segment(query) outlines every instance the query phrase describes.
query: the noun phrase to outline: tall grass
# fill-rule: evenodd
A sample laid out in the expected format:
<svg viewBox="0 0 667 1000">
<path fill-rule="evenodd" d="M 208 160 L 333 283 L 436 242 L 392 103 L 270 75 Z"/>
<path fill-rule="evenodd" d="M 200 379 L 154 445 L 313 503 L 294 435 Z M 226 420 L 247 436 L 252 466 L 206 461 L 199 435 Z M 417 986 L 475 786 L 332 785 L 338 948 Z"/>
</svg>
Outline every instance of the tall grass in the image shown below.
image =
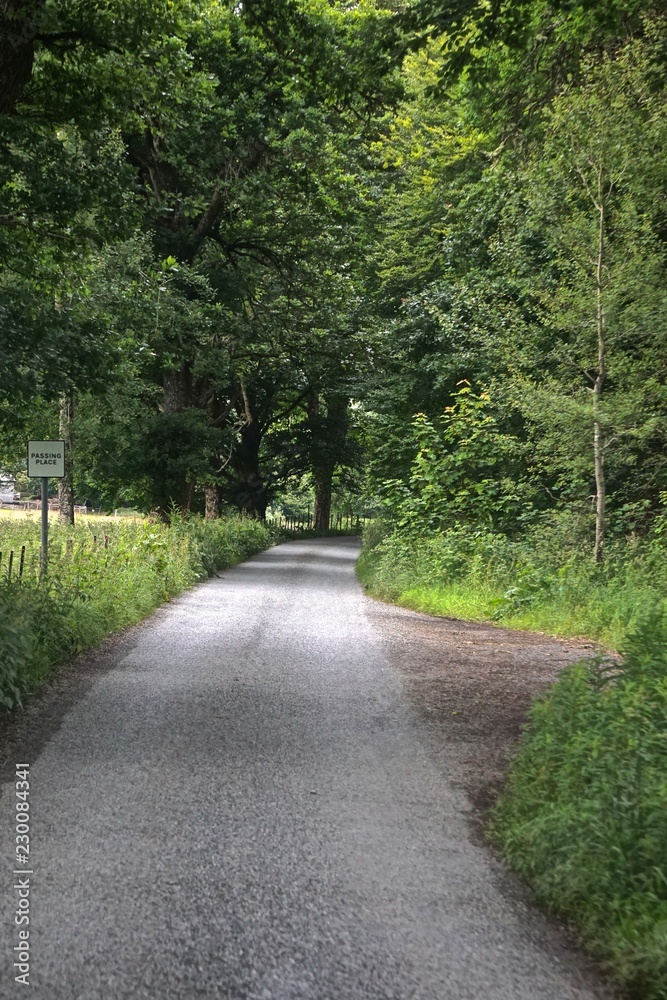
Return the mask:
<svg viewBox="0 0 667 1000">
<path fill-rule="evenodd" d="M 512 627 L 542 631 L 556 635 L 593 637 L 610 647 L 618 647 L 649 607 L 660 605 L 667 594 L 667 546 L 661 537 L 633 543 L 621 542 L 609 546 L 606 563 L 596 566 L 588 550 L 568 542 L 561 532 L 550 531 L 534 532 L 517 541 L 487 531 L 458 529 L 436 535 L 415 537 L 391 531 L 386 524 L 377 523 L 365 531 L 363 552 L 357 568 L 360 578 L 374 596 L 425 612 L 469 619 L 493 621 Z"/>
<path fill-rule="evenodd" d="M 528 879 L 540 898 L 551 908 L 571 918 L 586 940 L 630 994 L 640 1000 L 667 1000 L 667 622 L 653 612 L 626 641 L 623 668 L 599 661 L 577 663 L 565 671 L 548 697 L 533 707 L 529 726 L 493 820 L 492 834 L 515 869 Z"/>
<path fill-rule="evenodd" d="M 0 707 L 13 708 L 50 673 L 59 660 L 94 645 L 109 634 L 141 620 L 162 602 L 190 585 L 267 547 L 273 539 L 271 533 L 260 523 L 244 518 L 231 517 L 214 521 L 174 519 L 171 525 L 135 520 L 117 522 L 88 520 L 72 528 L 52 526 L 48 575 L 39 581 L 39 524 L 30 518 L 0 521 L 0 647 Z M 19 580 L 19 554 L 25 545 L 24 570 Z M 9 552 L 15 552 L 11 577 L 9 576 Z"/>
</svg>

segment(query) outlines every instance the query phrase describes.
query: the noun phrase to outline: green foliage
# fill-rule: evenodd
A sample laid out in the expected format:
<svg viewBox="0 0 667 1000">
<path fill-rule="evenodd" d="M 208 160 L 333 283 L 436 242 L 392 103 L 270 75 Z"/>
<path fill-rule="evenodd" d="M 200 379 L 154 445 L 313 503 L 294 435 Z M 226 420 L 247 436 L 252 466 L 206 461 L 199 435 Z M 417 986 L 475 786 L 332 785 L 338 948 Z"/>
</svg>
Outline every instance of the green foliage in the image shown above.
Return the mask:
<svg viewBox="0 0 667 1000">
<path fill-rule="evenodd" d="M 588 540 L 576 518 L 546 515 L 519 539 L 470 526 L 419 536 L 396 530 L 391 522 L 376 521 L 366 529 L 357 573 L 373 595 L 422 611 L 567 635 L 586 635 L 623 649 L 624 661 L 599 656 L 566 669 L 550 695 L 532 709 L 530 726 L 494 820 L 493 833 L 511 864 L 527 878 L 545 904 L 568 917 L 631 995 L 639 1000 L 664 1000 L 667 995 L 667 872 L 664 865 L 667 852 L 667 627 L 664 514 L 658 515 L 651 535 L 630 545 L 625 539 L 610 544 L 605 565 L 597 566 L 588 557 Z"/>
<path fill-rule="evenodd" d="M 616 538 L 650 528 L 665 481 L 665 226 L 664 222 L 666 121 L 663 61 L 665 20 L 647 4 L 620 4 L 608 21 L 575 4 L 577 18 L 553 16 L 553 6 L 533 2 L 494 9 L 470 5 L 462 16 L 405 62 L 406 96 L 398 110 L 388 115 L 374 150 L 384 169 L 384 198 L 375 254 L 377 305 L 386 353 L 384 372 L 364 397 L 369 419 L 369 490 L 383 495 L 382 483 L 392 477 L 391 507 L 406 526 L 411 521 L 397 510 L 412 505 L 413 522 L 437 531 L 462 519 L 454 491 L 448 499 L 430 470 L 415 480 L 413 415 L 420 412 L 424 432 L 438 425 L 443 408 L 454 404 L 457 383 L 487 386 L 500 431 L 517 440 L 508 478 L 520 484 L 513 512 L 494 510 L 485 479 L 501 494 L 505 469 L 482 460 L 465 489 L 481 491 L 480 520 L 516 535 L 526 528 L 519 512 L 532 518 L 532 508 L 595 516 L 589 498 L 595 491 L 593 422 L 598 421 L 606 482 L 609 534 Z M 594 412 L 593 388 L 599 363 L 598 318 L 605 333 L 603 387 Z M 510 24 L 522 25 L 512 44 L 500 42 Z M 436 82 L 444 75 L 449 80 L 446 101 Z M 455 56 L 472 44 L 462 64 Z M 600 193 L 605 207 L 600 230 Z"/>
<path fill-rule="evenodd" d="M 515 437 L 501 432 L 495 417 L 489 410 L 490 398 L 487 392 L 475 393 L 468 383 L 453 394 L 454 405 L 446 407 L 437 427 L 425 414 L 417 414 L 413 422 L 414 438 L 417 450 L 407 487 L 398 479 L 383 482 L 384 504 L 399 530 L 417 535 L 449 526 L 466 524 L 511 530 L 530 516 L 530 489 L 513 475 L 522 447 Z"/>
<path fill-rule="evenodd" d="M 493 831 L 506 856 L 550 907 L 572 918 L 620 981 L 642 1000 L 663 1000 L 667 995 L 667 781 L 667 619 L 663 611 L 648 615 L 626 639 L 623 664 L 601 659 L 579 663 L 565 671 L 548 697 L 532 707 L 530 724 L 494 818 Z"/>
<path fill-rule="evenodd" d="M 483 527 L 460 526 L 446 531 L 417 535 L 396 530 L 391 522 L 375 522 L 365 533 L 358 573 L 373 595 L 430 613 L 495 621 L 505 625 L 563 635 L 586 635 L 617 647 L 635 626 L 645 608 L 660 601 L 667 590 L 664 543 L 656 533 L 631 547 L 623 540 L 610 544 L 606 564 L 597 567 L 588 557 L 589 539 L 575 519 L 545 515 L 517 540 Z"/>
<path fill-rule="evenodd" d="M 61 394 L 83 396 L 75 468 L 78 490 L 112 504 L 120 499 L 150 509 L 203 507 L 203 489 L 218 490 L 223 499 L 261 514 L 271 485 L 303 470 L 310 451 L 305 435 L 284 435 L 285 414 L 297 414 L 308 394 L 324 390 L 348 398 L 366 355 L 356 328 L 363 301 L 351 263 L 372 200 L 362 166 L 364 136 L 372 131 L 374 111 L 396 95 L 398 75 L 380 40 L 389 12 L 370 0 L 352 6 L 313 0 L 268 4 L 204 3 L 112 0 L 109 4 L 35 4 L 36 25 L 16 26 L 30 51 L 21 85 L 7 95 L 6 140 L 0 152 L 0 357 L 0 427 L 27 428 L 35 397 L 54 403 Z"/>
<path fill-rule="evenodd" d="M 23 592 L 16 586 L 4 585 L 0 589 L 0 707 L 9 708 L 20 703 L 25 684 L 21 666 L 34 660 L 35 616 Z"/>
<path fill-rule="evenodd" d="M 531 710 L 531 724 L 494 821 L 494 834 L 511 864 L 526 877 L 546 905 L 567 916 L 631 994 L 643 1000 L 666 1000 L 667 876 L 664 862 L 667 855 L 667 627 L 664 512 L 659 513 L 647 538 L 610 543 L 605 564 L 596 566 L 588 556 L 586 521 L 562 513 L 545 515 L 517 539 L 471 525 L 417 536 L 378 520 L 366 530 L 357 573 L 372 594 L 424 612 L 488 621 L 564 635 L 585 635 L 624 649 L 624 662 L 602 656 L 566 670 L 550 695 Z"/>
<path fill-rule="evenodd" d="M 122 522 L 94 521 L 68 528 L 57 527 L 51 531 L 49 572 L 46 580 L 38 581 L 39 524 L 31 521 L 0 521 L 0 550 L 4 555 L 0 588 L 0 704 L 8 709 L 21 704 L 23 697 L 45 679 L 59 661 L 101 641 L 104 636 L 141 620 L 155 607 L 192 584 L 267 547 L 272 541 L 271 533 L 256 520 L 232 517 L 210 521 L 173 517 L 170 525 L 129 519 Z M 11 581 L 7 576 L 8 551 L 19 552 L 22 545 L 27 545 L 23 577 L 18 581 L 18 566 L 15 562 Z"/>
</svg>

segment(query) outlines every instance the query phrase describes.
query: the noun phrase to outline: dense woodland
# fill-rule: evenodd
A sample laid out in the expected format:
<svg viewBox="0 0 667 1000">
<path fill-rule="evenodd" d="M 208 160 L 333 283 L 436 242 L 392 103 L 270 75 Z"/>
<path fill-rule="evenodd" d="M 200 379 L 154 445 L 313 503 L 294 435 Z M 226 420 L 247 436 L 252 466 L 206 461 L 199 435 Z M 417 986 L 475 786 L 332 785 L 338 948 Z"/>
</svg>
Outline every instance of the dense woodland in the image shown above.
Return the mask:
<svg viewBox="0 0 667 1000">
<path fill-rule="evenodd" d="M 2 384 L 3 464 L 15 467 L 27 434 L 61 434 L 71 445 L 74 496 L 106 507 L 127 504 L 168 517 L 173 509 L 217 515 L 222 501 L 262 518 L 269 497 L 290 480 L 309 474 L 326 509 L 333 469 L 351 460 L 347 433 L 349 401 L 360 398 L 375 352 L 364 283 L 372 212 L 377 211 L 379 175 L 368 148 L 378 134 L 378 118 L 398 101 L 402 86 L 383 31 L 390 14 L 366 3 L 352 8 L 324 3 L 5 3 L 2 180 Z"/>
<path fill-rule="evenodd" d="M 327 524 L 332 486 L 358 509 L 382 510 L 414 531 L 471 523 L 515 537 L 546 518 L 563 523 L 602 560 L 606 540 L 645 534 L 663 514 L 667 488 L 666 301 L 667 179 L 665 93 L 666 7 L 644 0 L 483 3 L 348 4 L 311 0 L 272 2 L 64 2 L 9 0 L 3 4 L 0 276 L 0 468 L 20 472 L 26 437 L 62 436 L 72 445 L 73 481 L 62 485 L 63 499 L 96 506 L 205 512 L 210 518 L 232 505 L 262 518 L 269 501 L 314 491 L 318 525 Z"/>
</svg>

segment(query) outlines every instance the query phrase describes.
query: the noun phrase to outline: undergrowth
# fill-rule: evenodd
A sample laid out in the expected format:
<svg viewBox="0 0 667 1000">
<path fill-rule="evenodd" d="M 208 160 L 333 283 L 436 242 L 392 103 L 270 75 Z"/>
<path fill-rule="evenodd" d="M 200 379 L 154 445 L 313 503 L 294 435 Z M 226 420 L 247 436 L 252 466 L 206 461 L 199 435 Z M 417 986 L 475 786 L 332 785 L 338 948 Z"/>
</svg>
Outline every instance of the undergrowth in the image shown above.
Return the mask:
<svg viewBox="0 0 667 1000">
<path fill-rule="evenodd" d="M 514 868 L 527 878 L 543 903 L 571 919 L 588 945 L 596 951 L 629 994 L 639 1000 L 667 999 L 667 624 L 663 616 L 653 613 L 626 639 L 623 666 L 600 659 L 577 663 L 565 670 L 547 698 L 532 706 L 529 725 L 492 822 L 491 833 Z"/>
<path fill-rule="evenodd" d="M 648 608 L 660 603 L 667 593 L 667 547 L 662 536 L 633 543 L 623 541 L 609 546 L 605 563 L 596 566 L 587 549 L 569 543 L 564 534 L 553 529 L 536 531 L 518 541 L 481 529 L 457 529 L 424 537 L 390 531 L 389 526 L 378 521 L 366 530 L 357 574 L 373 596 L 425 612 L 476 620 L 495 621 L 509 627 L 531 629 L 557 635 L 590 637 L 616 649 Z"/>
<path fill-rule="evenodd" d="M 0 521 L 0 707 L 7 709 L 21 704 L 23 698 L 48 676 L 59 661 L 99 642 L 103 637 L 140 621 L 161 603 L 196 582 L 267 547 L 274 540 L 271 532 L 258 522 L 245 518 L 230 517 L 214 521 L 174 519 L 170 525 L 136 520 L 119 522 L 87 521 L 69 529 L 56 524 L 50 528 L 49 569 L 45 579 L 39 580 L 39 524 L 28 519 Z M 25 546 L 22 575 L 19 580 L 21 546 Z M 14 551 L 11 577 L 9 573 L 9 552 Z"/>
</svg>

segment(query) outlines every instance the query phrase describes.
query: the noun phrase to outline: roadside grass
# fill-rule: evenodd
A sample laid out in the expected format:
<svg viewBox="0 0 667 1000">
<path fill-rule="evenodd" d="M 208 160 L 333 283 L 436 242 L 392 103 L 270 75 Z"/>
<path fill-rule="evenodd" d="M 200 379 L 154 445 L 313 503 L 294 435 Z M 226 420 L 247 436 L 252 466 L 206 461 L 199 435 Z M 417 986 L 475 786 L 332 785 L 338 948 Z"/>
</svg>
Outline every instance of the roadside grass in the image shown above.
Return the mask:
<svg viewBox="0 0 667 1000">
<path fill-rule="evenodd" d="M 515 542 L 486 532 L 454 531 L 424 538 L 391 533 L 387 525 L 375 524 L 366 531 L 357 574 L 373 596 L 421 611 L 566 636 L 586 636 L 623 653 L 623 659 L 600 656 L 567 667 L 549 694 L 532 706 L 526 731 L 501 798 L 490 819 L 489 834 L 513 868 L 527 880 L 544 906 L 568 919 L 583 941 L 600 958 L 628 996 L 640 1000 L 667 1000 L 667 601 L 667 548 L 663 537 L 610 546 L 605 566 L 593 565 L 589 553 L 547 532 Z"/>
<path fill-rule="evenodd" d="M 50 525 L 49 570 L 46 579 L 39 581 L 39 523 L 30 518 L 5 520 L 0 523 L 0 670 L 0 708 L 11 709 L 21 704 L 25 696 L 36 689 L 62 660 L 98 643 L 103 637 L 142 620 L 162 602 L 217 571 L 228 567 L 271 545 L 275 537 L 264 525 L 246 518 L 230 517 L 214 521 L 174 519 L 169 526 L 141 519 L 87 519 L 73 527 Z M 19 580 L 21 547 L 25 546 L 22 575 Z M 14 551 L 11 577 L 9 571 L 9 551 Z"/>
<path fill-rule="evenodd" d="M 530 882 L 539 899 L 549 908 L 570 919 L 587 945 L 598 954 L 629 996 L 642 1000 L 667 999 L 667 621 L 653 612 L 626 640 L 623 665 L 599 660 L 577 663 L 565 670 L 547 698 L 533 705 L 528 726 L 503 794 L 493 814 L 489 833 L 515 870 Z"/>
<path fill-rule="evenodd" d="M 425 585 L 407 588 L 395 594 L 385 591 L 384 597 L 412 610 L 418 611 L 437 616 L 458 618 L 473 621 L 487 621 L 489 616 L 488 608 L 496 593 L 493 589 L 480 587 L 469 591 L 463 586 L 453 583 L 449 585 L 435 586 Z"/>
<path fill-rule="evenodd" d="M 660 606 L 667 595 L 667 547 L 663 540 L 653 539 L 641 545 L 610 545 L 606 564 L 595 566 L 588 552 L 553 537 L 529 537 L 517 542 L 485 531 L 466 532 L 459 529 L 428 537 L 413 537 L 390 532 L 386 525 L 374 524 L 364 534 L 364 544 L 356 572 L 370 595 L 427 613 L 497 623 L 507 627 L 543 632 L 557 636 L 582 636 L 596 640 L 608 648 L 618 648 L 650 607 Z"/>
</svg>

